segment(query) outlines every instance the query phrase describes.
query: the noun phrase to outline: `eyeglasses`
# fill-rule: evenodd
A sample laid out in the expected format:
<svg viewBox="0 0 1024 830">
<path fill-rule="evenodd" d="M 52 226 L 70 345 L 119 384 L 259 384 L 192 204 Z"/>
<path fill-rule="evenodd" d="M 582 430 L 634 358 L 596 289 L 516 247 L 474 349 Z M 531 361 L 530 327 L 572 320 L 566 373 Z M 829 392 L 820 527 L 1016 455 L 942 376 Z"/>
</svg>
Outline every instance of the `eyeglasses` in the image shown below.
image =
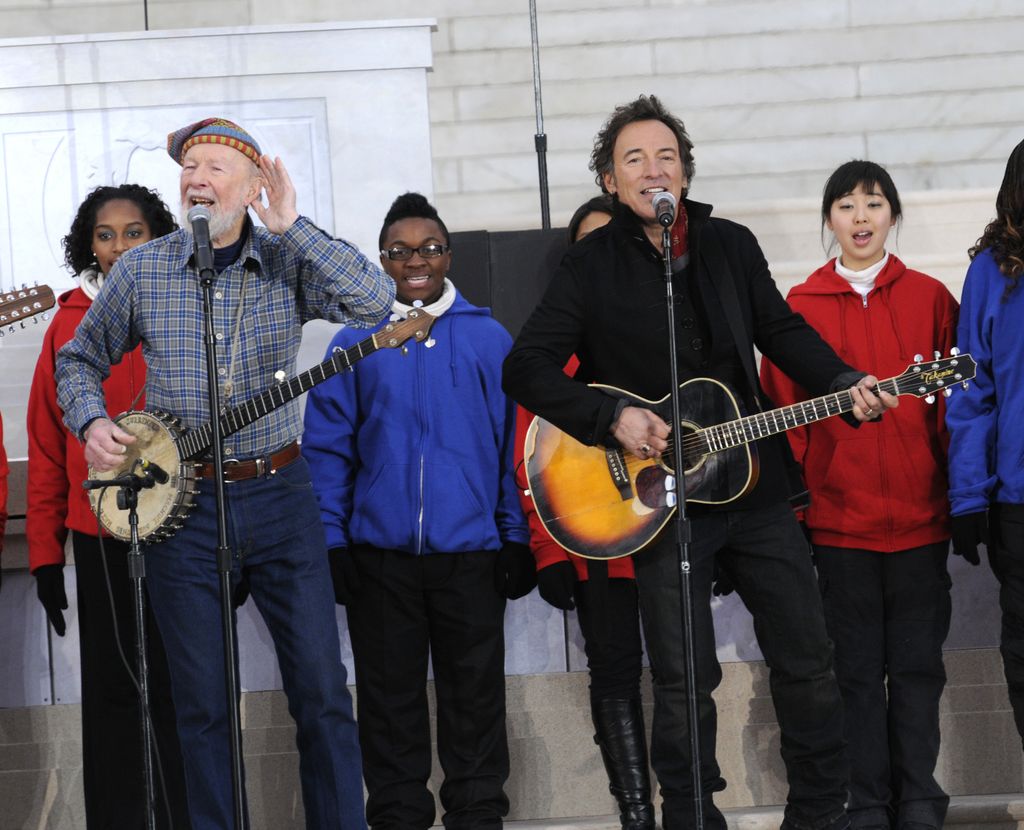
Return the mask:
<svg viewBox="0 0 1024 830">
<path fill-rule="evenodd" d="M 413 248 L 406 246 L 394 246 L 388 249 L 381 249 L 380 254 L 394 261 L 403 261 L 408 260 L 412 257 L 414 253 L 418 253 L 422 258 L 427 259 L 440 257 L 450 249 L 450 246 L 438 243 L 432 243 Z"/>
</svg>

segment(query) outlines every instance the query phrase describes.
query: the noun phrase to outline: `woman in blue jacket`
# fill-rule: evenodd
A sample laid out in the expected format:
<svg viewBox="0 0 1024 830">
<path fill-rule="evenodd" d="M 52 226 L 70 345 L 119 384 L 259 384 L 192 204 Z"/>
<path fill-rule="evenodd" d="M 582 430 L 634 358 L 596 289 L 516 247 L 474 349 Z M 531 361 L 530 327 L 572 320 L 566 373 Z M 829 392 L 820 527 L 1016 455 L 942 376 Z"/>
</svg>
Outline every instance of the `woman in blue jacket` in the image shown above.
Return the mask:
<svg viewBox="0 0 1024 830">
<path fill-rule="evenodd" d="M 1024 140 L 1011 153 L 996 201 L 997 215 L 969 253 L 972 260 L 962 292 L 957 347 L 971 354 L 978 365 L 975 379 L 967 391 L 954 394 L 947 403 L 947 423 L 951 436 L 949 453 L 953 551 L 978 565 L 978 543 L 988 544 L 989 561 L 1000 585 L 1000 605 L 1002 613 L 1001 651 L 1011 704 L 1019 734 L 1024 738 L 1024 429 L 1020 423 L 1024 405 L 1024 289 L 1021 285 L 1024 269 Z"/>
<path fill-rule="evenodd" d="M 313 390 L 307 403 L 303 447 L 319 499 L 338 602 L 345 604 L 354 654 L 364 778 L 368 791 L 367 818 L 371 828 L 428 828 L 434 824 L 435 804 L 427 785 L 432 760 L 427 693 L 428 657 L 433 665 L 437 704 L 438 754 L 445 776 L 440 792 L 446 828 L 499 827 L 510 806 L 503 787 L 509 772 L 505 711 L 503 620 L 506 600 L 527 593 L 536 582 L 528 535 L 513 478 L 514 405 L 501 391 L 501 366 L 512 338 L 488 311 L 469 304 L 446 277 L 452 259 L 448 231 L 433 207 L 420 194 L 407 193 L 395 200 L 380 231 L 381 264 L 397 285 L 396 316 L 418 305 L 436 318 L 427 341 L 408 344 L 406 351 L 386 349 Z M 349 347 L 367 334 L 345 329 L 333 339 L 330 349 Z"/>
</svg>

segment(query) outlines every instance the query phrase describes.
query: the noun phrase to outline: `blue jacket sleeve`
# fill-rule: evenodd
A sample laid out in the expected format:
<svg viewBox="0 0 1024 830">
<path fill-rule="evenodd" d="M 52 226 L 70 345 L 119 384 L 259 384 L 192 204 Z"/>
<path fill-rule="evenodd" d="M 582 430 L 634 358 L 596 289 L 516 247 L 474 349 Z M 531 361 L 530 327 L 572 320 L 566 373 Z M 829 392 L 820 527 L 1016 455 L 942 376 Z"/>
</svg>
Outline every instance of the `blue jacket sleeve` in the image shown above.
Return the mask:
<svg viewBox="0 0 1024 830">
<path fill-rule="evenodd" d="M 514 542 L 529 544 L 529 531 L 520 502 L 514 474 L 514 447 L 516 432 L 516 406 L 514 401 L 503 392 L 501 385 L 501 373 L 502 361 L 511 348 L 511 337 L 501 328 L 499 343 L 499 351 L 494 360 L 488 361 L 488 374 L 486 384 L 495 442 L 499 457 L 498 471 L 500 476 L 498 500 L 496 508 L 495 521 L 502 543 Z"/>
<path fill-rule="evenodd" d="M 356 375 L 350 371 L 336 376 L 309 391 L 305 409 L 302 453 L 308 464 L 319 505 L 328 549 L 336 547 L 348 547 L 350 543 L 348 531 L 353 505 L 353 494 L 357 468 L 359 463 L 356 442 Z M 332 341 L 327 353 L 328 358 L 336 345 L 343 345 L 344 332 L 340 332 Z"/>
<path fill-rule="evenodd" d="M 977 366 L 975 378 L 967 390 L 959 390 L 947 401 L 946 420 L 950 433 L 949 465 L 951 513 L 955 516 L 987 509 L 991 492 L 996 483 L 994 456 L 998 416 L 992 360 L 992 303 L 998 301 L 1002 289 L 997 280 L 998 268 L 988 254 L 984 253 L 975 258 L 968 271 L 962 295 L 957 338 L 959 351 L 971 354 Z"/>
</svg>

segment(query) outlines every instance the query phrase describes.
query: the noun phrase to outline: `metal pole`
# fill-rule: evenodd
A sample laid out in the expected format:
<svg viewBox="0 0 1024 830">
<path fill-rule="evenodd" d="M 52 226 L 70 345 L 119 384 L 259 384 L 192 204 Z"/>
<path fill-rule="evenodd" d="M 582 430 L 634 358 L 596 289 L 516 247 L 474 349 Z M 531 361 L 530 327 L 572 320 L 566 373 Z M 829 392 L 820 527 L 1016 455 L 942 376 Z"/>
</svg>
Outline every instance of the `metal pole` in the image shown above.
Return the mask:
<svg viewBox="0 0 1024 830">
<path fill-rule="evenodd" d="M 530 0 L 529 4 L 530 14 L 534 93 L 536 122 L 535 147 L 538 158 L 538 169 L 541 209 L 542 228 L 547 229 L 551 227 L 550 216 L 548 178 L 546 161 L 547 141 L 543 126 L 543 109 L 541 91 L 539 48 L 536 8 L 536 0 Z"/>
</svg>

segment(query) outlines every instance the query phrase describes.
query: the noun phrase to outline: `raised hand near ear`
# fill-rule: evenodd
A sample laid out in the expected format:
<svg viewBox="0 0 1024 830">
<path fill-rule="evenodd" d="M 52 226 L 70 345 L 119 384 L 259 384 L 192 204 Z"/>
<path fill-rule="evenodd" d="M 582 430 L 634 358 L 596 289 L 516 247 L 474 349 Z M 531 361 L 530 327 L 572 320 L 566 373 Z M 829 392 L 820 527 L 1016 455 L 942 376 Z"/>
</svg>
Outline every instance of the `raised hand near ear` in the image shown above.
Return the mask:
<svg viewBox="0 0 1024 830">
<path fill-rule="evenodd" d="M 296 192 L 284 164 L 279 157 L 272 160 L 268 155 L 262 155 L 258 163 L 263 193 L 267 197 L 265 206 L 259 188 L 250 205 L 270 233 L 279 235 L 284 233 L 292 226 L 299 216 L 296 207 Z"/>
</svg>

